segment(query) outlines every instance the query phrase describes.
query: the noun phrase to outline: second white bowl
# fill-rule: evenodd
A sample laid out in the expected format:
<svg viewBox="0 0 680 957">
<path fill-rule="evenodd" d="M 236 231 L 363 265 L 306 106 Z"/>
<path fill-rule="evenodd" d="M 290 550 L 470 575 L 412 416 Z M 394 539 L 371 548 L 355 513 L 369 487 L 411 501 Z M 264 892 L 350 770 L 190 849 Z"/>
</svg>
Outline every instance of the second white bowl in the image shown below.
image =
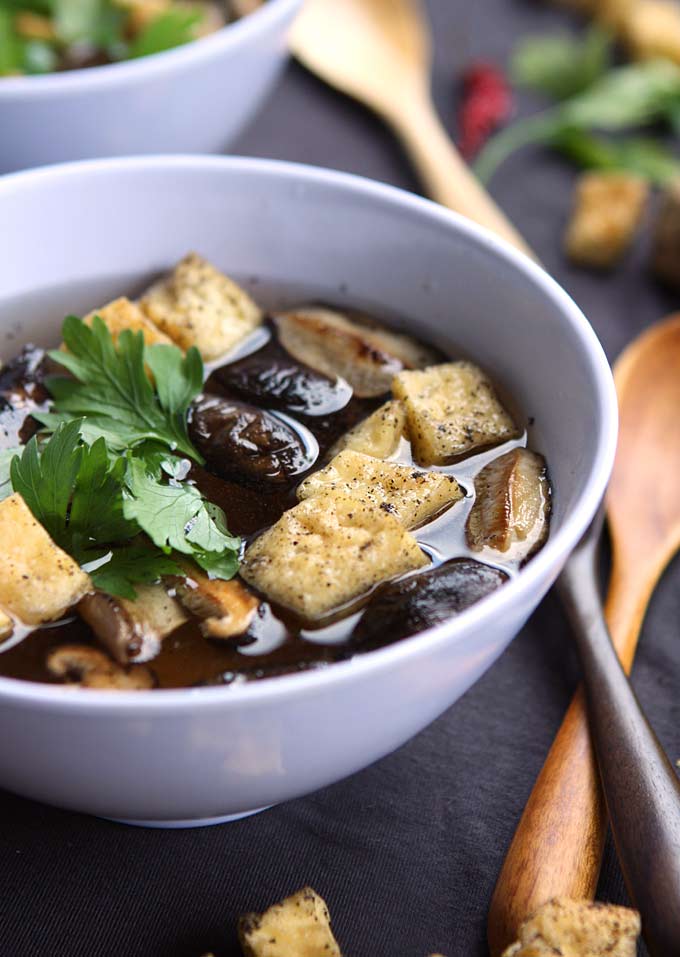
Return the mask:
<svg viewBox="0 0 680 957">
<path fill-rule="evenodd" d="M 183 152 L 210 153 L 222 151 L 252 117 L 278 77 L 287 57 L 287 32 L 303 0 L 269 0 L 258 11 L 202 39 L 170 51 L 130 61 L 43 76 L 0 77 L 0 173 L 70 160 L 110 156 Z"/>
</svg>

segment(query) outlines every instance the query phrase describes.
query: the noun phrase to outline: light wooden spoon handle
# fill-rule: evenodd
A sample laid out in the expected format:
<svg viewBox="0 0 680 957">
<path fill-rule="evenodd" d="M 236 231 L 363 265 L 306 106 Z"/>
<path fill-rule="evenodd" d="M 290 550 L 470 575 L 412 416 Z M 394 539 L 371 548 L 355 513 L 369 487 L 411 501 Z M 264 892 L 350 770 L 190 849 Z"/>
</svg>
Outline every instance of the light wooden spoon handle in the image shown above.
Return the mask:
<svg viewBox="0 0 680 957">
<path fill-rule="evenodd" d="M 535 258 L 534 254 L 516 229 L 467 167 L 435 112 L 428 97 L 414 101 L 409 110 L 400 110 L 397 115 L 386 117 L 398 136 L 420 176 L 430 197 L 445 206 L 489 229 L 529 256 Z"/>
</svg>

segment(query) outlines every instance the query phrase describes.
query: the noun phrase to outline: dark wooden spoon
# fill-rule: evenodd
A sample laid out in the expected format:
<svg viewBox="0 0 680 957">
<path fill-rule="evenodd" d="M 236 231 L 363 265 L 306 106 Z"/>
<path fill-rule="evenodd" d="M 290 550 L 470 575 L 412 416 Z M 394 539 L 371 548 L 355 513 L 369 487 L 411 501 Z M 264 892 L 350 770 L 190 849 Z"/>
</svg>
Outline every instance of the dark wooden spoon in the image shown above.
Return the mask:
<svg viewBox="0 0 680 957">
<path fill-rule="evenodd" d="M 631 899 L 643 916 L 643 934 L 652 957 L 675 957 L 680 954 L 680 782 L 646 718 L 622 667 L 606 626 L 597 581 L 597 554 L 603 520 L 602 512 L 572 555 L 558 584 L 580 654 L 590 727 L 620 865 Z"/>
<path fill-rule="evenodd" d="M 630 344 L 613 368 L 619 402 L 620 426 L 616 460 L 607 496 L 607 510 L 613 557 L 605 617 L 625 672 L 630 671 L 647 605 L 663 570 L 680 546 L 680 488 L 677 477 L 680 460 L 680 429 L 677 422 L 680 405 L 680 314 L 654 325 Z M 495 957 L 515 938 L 519 925 L 535 908 L 553 896 L 592 897 L 595 893 L 606 828 L 606 813 L 586 718 L 584 696 L 580 690 L 571 704 L 528 801 L 499 876 L 490 909 L 488 929 L 491 953 Z M 642 831 L 643 799 L 637 801 L 631 785 L 627 796 L 641 817 L 628 836 L 634 838 Z M 615 749 L 616 726 L 612 726 L 606 748 Z M 653 771 L 637 770 L 648 783 L 654 780 Z M 664 818 L 655 812 L 647 821 L 663 824 Z M 630 876 L 636 862 L 629 855 L 626 866 Z M 580 562 L 581 578 L 592 573 Z M 660 854 L 655 862 L 660 873 L 664 859 Z M 652 747 L 648 761 L 658 764 Z M 680 898 L 675 898 L 674 910 L 680 909 Z"/>
</svg>

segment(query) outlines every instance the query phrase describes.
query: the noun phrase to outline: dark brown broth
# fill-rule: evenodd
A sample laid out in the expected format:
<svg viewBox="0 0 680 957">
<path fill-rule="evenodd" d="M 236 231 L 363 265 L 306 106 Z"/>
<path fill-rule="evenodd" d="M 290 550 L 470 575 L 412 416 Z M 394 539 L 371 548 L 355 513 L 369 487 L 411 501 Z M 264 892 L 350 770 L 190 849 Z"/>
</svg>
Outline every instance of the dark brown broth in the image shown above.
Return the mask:
<svg viewBox="0 0 680 957">
<path fill-rule="evenodd" d="M 370 599 L 370 593 L 315 629 L 286 609 L 262 601 L 257 617 L 246 634 L 230 640 L 205 639 L 195 621 L 191 621 L 164 640 L 160 653 L 146 666 L 152 669 L 159 688 L 170 688 L 233 683 L 316 668 L 392 643 L 396 636 L 373 633 L 364 646 L 352 634 L 362 608 Z M 389 398 L 359 399 L 353 396 L 337 411 L 318 415 L 292 411 L 280 397 L 270 405 L 260 396 L 248 392 L 243 386 L 249 366 L 279 363 L 295 364 L 277 342 L 270 325 L 271 338 L 258 350 L 212 371 L 206 381 L 204 393 L 261 406 L 310 431 L 320 448 L 316 462 L 305 472 L 286 481 L 254 482 L 246 477 L 221 478 L 204 468 L 194 467 L 190 475 L 207 498 L 224 509 L 231 531 L 248 541 L 278 520 L 283 512 L 298 503 L 294 492 L 301 479 L 327 459 L 330 448 L 345 433 Z M 98 644 L 89 627 L 77 618 L 36 630 L 0 655 L 0 673 L 11 678 L 56 683 L 44 665 L 49 651 L 63 643 Z M 452 558 L 471 557 L 465 542 L 464 525 L 473 500 L 460 502 L 415 534 L 436 567 Z M 456 475 L 463 486 L 471 490 L 475 473 L 490 460 L 513 446 L 526 443 L 525 438 L 469 458 L 444 470 Z M 17 430 L 33 403 L 27 402 L 21 411 L 0 411 L 0 444 L 3 423 L 11 421 L 9 445 L 15 444 Z M 409 444 L 404 439 L 397 460 L 413 465 Z M 513 563 L 492 563 L 512 574 Z M 31 399 L 44 398 L 41 392 Z"/>
</svg>

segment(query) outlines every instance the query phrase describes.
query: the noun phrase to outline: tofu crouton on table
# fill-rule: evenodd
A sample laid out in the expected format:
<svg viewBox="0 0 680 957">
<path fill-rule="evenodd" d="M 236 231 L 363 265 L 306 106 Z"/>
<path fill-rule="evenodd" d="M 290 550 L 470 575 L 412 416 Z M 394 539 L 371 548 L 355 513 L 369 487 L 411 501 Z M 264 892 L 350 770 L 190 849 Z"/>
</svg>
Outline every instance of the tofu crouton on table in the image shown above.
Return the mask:
<svg viewBox="0 0 680 957">
<path fill-rule="evenodd" d="M 582 175 L 577 184 L 573 211 L 565 236 L 565 248 L 570 259 L 577 264 L 595 268 L 607 268 L 616 264 L 631 245 L 636 230 L 642 218 L 649 193 L 648 184 L 641 178 L 629 173 L 589 173 Z"/>
</svg>

